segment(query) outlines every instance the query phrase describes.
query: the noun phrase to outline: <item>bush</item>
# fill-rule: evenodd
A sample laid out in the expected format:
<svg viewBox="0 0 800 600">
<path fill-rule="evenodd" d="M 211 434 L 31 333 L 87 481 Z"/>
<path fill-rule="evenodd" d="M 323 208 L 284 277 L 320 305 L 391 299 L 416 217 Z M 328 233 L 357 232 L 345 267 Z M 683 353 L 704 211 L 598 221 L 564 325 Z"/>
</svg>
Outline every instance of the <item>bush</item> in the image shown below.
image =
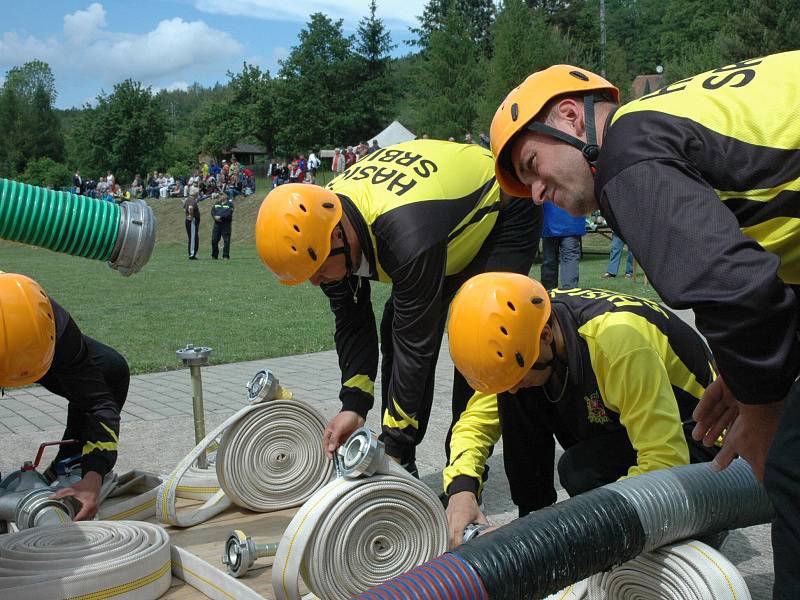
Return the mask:
<svg viewBox="0 0 800 600">
<path fill-rule="evenodd" d="M 70 187 L 72 182 L 72 177 L 71 172 L 66 165 L 56 162 L 49 157 L 45 157 L 28 162 L 25 170 L 20 177 L 21 181 L 34 185 L 45 187 L 51 187 L 56 189 Z"/>
</svg>

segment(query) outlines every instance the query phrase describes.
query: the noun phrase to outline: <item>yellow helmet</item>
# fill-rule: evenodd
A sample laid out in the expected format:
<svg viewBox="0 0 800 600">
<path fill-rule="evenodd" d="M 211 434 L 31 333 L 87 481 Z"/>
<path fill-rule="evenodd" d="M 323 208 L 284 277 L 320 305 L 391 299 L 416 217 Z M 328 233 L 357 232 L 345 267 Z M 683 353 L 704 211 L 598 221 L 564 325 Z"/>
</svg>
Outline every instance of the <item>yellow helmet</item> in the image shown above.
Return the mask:
<svg viewBox="0 0 800 600">
<path fill-rule="evenodd" d="M 485 393 L 500 393 L 508 390 L 521 381 L 537 359 L 540 352 L 540 335 L 550 316 L 551 308 L 549 296 L 542 284 L 522 274 L 492 272 L 474 276 L 462 286 L 453 300 L 448 328 L 450 352 L 454 363 L 473 389 Z"/>
<path fill-rule="evenodd" d="M 47 295 L 37 282 L 23 275 L 0 272 L 0 387 L 23 386 L 39 380 L 49 369 L 54 356 L 56 331 L 52 306 Z"/>
<path fill-rule="evenodd" d="M 555 65 L 532 74 L 517 87 L 512 90 L 498 108 L 491 123 L 490 138 L 492 150 L 496 160 L 496 178 L 502 189 L 510 195 L 526 197 L 531 195 L 530 191 L 517 177 L 510 160 L 511 140 L 525 128 L 545 133 L 578 147 L 592 164 L 596 159 L 598 151 L 594 129 L 593 94 L 609 94 L 615 103 L 619 103 L 619 90 L 604 78 L 589 71 L 568 65 Z M 587 127 L 587 143 L 541 123 L 530 123 L 551 100 L 564 94 L 586 94 L 585 112 Z"/>
<path fill-rule="evenodd" d="M 308 280 L 320 267 L 331 252 L 331 234 L 342 218 L 341 200 L 331 191 L 314 184 L 283 184 L 270 192 L 262 202 L 257 218 L 255 235 L 257 248 L 261 260 L 278 278 L 281 283 L 287 285 L 296 285 Z"/>
</svg>

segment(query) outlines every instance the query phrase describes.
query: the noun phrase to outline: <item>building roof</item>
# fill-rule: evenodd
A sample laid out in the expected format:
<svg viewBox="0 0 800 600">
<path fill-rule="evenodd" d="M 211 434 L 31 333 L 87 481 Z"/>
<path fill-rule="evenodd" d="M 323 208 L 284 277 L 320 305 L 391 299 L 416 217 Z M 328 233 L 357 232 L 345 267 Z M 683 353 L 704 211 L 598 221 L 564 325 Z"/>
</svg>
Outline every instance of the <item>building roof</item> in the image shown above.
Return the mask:
<svg viewBox="0 0 800 600">
<path fill-rule="evenodd" d="M 633 96 L 637 98 L 657 90 L 663 86 L 664 76 L 661 74 L 651 74 L 647 75 L 639 75 L 633 80 L 632 85 Z"/>
<path fill-rule="evenodd" d="M 267 154 L 267 150 L 263 148 L 254 144 L 240 142 L 234 147 L 225 152 L 225 154 L 247 153 L 248 154 Z"/>
</svg>

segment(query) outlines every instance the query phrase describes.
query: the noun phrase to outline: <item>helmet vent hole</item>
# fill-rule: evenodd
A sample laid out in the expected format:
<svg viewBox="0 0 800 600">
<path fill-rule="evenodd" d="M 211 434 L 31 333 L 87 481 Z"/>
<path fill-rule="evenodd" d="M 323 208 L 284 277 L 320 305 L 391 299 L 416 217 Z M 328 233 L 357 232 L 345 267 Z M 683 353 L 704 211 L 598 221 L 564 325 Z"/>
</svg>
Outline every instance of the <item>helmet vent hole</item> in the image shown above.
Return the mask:
<svg viewBox="0 0 800 600">
<path fill-rule="evenodd" d="M 299 207 L 304 213 L 308 211 L 307 210 L 306 207 L 302 204 L 299 204 Z"/>
<path fill-rule="evenodd" d="M 297 250 L 295 246 L 291 246 L 292 251 L 297 252 Z"/>
<path fill-rule="evenodd" d="M 316 262 L 317 260 L 317 255 L 313 248 L 309 247 L 308 249 L 308 253 L 312 259 L 312 260 Z"/>
<path fill-rule="evenodd" d="M 334 208 L 334 204 L 330 202 L 326 202 L 322 204 L 323 207 L 327 209 L 332 209 Z"/>
<path fill-rule="evenodd" d="M 516 121 L 519 117 L 519 108 L 517 103 L 513 103 L 511 107 L 511 113 L 512 121 Z"/>
<path fill-rule="evenodd" d="M 522 356 L 519 352 L 515 352 L 515 358 L 517 363 L 520 367 L 524 367 L 524 360 Z"/>
<path fill-rule="evenodd" d="M 537 305 L 541 304 L 543 301 L 543 299 L 537 296 L 538 297 L 533 297 L 531 300 L 532 304 Z"/>
<path fill-rule="evenodd" d="M 497 353 L 498 357 L 503 358 L 503 353 L 499 351 L 497 351 Z"/>
<path fill-rule="evenodd" d="M 574 77 L 583 81 L 589 81 L 589 77 L 585 74 L 579 71 L 575 70 L 569 72 L 569 74 Z"/>
<path fill-rule="evenodd" d="M 508 332 L 506 328 L 503 325 L 502 327 L 501 325 L 500 330 L 504 335 L 508 336 Z"/>
<path fill-rule="evenodd" d="M 508 300 L 507 305 L 511 310 L 515 312 L 516 310 L 514 305 L 510 300 L 509 302 Z"/>
<path fill-rule="evenodd" d="M 295 224 L 294 226 L 293 224 L 293 229 L 297 232 L 298 232 L 299 234 L 300 230 L 299 226 Z"/>
</svg>

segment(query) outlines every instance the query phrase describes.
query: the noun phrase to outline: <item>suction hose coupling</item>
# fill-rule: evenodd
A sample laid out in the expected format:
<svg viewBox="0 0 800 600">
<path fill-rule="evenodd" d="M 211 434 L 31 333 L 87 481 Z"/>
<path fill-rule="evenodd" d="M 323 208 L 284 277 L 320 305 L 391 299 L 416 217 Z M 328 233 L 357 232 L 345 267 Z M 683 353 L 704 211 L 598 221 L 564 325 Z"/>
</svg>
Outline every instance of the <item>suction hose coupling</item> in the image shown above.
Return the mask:
<svg viewBox="0 0 800 600">
<path fill-rule="evenodd" d="M 62 191 L 57 191 L 0 178 L 0 238 L 46 248 L 53 251 L 92 259 L 108 261 L 109 266 L 125 276 L 138 272 L 149 260 L 155 243 L 156 225 L 152 209 L 142 200 L 118 204 Z"/>
<path fill-rule="evenodd" d="M 15 523 L 20 530 L 46 525 L 62 523 L 73 520 L 80 507 L 75 499 L 67 498 L 60 500 L 55 500 L 50 498 L 55 489 L 48 487 L 7 493 L 0 496 L 0 520 Z"/>
<path fill-rule="evenodd" d="M 153 250 L 156 236 L 156 224 L 153 212 L 144 200 L 122 202 L 119 206 L 120 210 L 119 231 L 114 249 L 108 263 L 111 268 L 116 270 L 126 277 L 138 272 L 149 260 Z"/>
</svg>

